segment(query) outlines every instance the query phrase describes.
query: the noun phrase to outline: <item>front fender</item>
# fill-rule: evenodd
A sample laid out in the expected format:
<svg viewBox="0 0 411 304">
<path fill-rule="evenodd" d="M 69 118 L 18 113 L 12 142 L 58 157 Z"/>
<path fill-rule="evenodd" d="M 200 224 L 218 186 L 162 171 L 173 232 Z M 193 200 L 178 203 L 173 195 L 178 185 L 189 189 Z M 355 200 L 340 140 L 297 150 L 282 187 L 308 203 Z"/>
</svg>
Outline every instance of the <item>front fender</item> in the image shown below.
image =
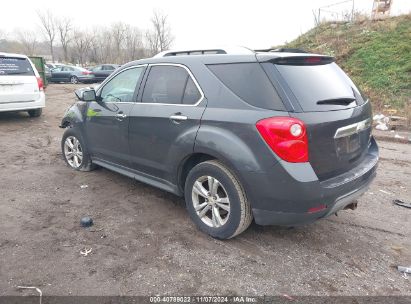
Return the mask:
<svg viewBox="0 0 411 304">
<path fill-rule="evenodd" d="M 68 108 L 65 113 L 63 117 L 59 127 L 62 128 L 66 128 L 70 126 L 73 127 L 77 126 L 81 124 L 85 121 L 85 119 L 89 113 L 87 113 L 88 109 L 87 104 L 86 102 L 77 102 Z"/>
</svg>

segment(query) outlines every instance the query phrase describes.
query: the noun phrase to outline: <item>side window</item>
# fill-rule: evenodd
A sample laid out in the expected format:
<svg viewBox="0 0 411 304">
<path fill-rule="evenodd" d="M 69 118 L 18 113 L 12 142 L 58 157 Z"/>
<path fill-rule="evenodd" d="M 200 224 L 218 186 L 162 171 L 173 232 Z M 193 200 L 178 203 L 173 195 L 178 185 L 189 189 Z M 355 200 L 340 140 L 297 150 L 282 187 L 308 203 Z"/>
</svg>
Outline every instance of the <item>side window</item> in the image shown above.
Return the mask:
<svg viewBox="0 0 411 304">
<path fill-rule="evenodd" d="M 176 104 L 180 104 L 184 103 L 189 104 L 193 104 L 197 102 L 201 96 L 198 90 L 190 76 L 184 68 L 176 66 L 152 66 L 146 82 L 142 99 L 142 103 L 153 103 Z"/>
<path fill-rule="evenodd" d="M 225 86 L 244 101 L 249 104 L 260 108 L 278 110 L 284 110 L 285 108 L 281 100 L 268 77 L 262 68 L 259 63 L 232 63 L 228 64 L 220 64 L 206 65 L 212 72 Z"/>
<path fill-rule="evenodd" d="M 105 67 L 104 65 L 102 69 L 105 70 L 109 71 L 114 70 L 114 67 L 110 65 L 105 65 Z"/>
<path fill-rule="evenodd" d="M 118 74 L 108 82 L 105 85 L 101 91 L 100 97 L 103 102 L 132 102 L 134 93 L 138 82 L 142 75 L 144 67 L 137 67 L 135 68 L 128 69 Z"/>
<path fill-rule="evenodd" d="M 191 77 L 189 77 L 186 85 L 185 92 L 184 94 L 182 103 L 185 104 L 193 104 L 197 103 L 200 100 L 201 96 L 200 92 L 199 91 Z"/>
<path fill-rule="evenodd" d="M 102 66 L 97 66 L 93 68 L 92 67 L 92 71 L 96 71 L 94 72 L 98 71 L 101 71 L 102 70 Z"/>
</svg>

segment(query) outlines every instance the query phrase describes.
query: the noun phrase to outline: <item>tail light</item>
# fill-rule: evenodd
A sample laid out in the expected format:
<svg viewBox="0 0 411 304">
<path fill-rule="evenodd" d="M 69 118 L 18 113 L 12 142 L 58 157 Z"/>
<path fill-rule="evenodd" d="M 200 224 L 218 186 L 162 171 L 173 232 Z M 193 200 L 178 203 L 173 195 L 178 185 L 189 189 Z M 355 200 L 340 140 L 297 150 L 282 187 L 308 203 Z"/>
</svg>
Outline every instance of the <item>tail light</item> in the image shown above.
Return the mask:
<svg viewBox="0 0 411 304">
<path fill-rule="evenodd" d="M 89 71 L 84 71 L 83 70 L 82 75 L 89 75 L 92 73 Z"/>
<path fill-rule="evenodd" d="M 43 91 L 44 90 L 44 86 L 43 81 L 41 77 L 35 77 L 37 78 L 37 82 L 39 90 L 39 91 Z"/>
<path fill-rule="evenodd" d="M 273 117 L 258 121 L 256 124 L 257 129 L 265 141 L 269 146 L 279 157 L 288 162 L 298 163 L 303 162 L 308 162 L 308 142 L 306 128 L 303 122 L 297 119 L 289 117 Z"/>
</svg>

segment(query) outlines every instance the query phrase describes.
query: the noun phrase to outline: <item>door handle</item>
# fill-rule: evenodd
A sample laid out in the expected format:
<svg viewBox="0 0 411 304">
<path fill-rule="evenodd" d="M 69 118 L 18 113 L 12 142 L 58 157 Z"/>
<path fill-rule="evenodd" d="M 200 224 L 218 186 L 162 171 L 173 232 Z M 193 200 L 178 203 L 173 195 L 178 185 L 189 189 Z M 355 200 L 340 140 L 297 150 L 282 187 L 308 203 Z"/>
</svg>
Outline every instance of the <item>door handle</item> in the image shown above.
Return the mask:
<svg viewBox="0 0 411 304">
<path fill-rule="evenodd" d="M 189 118 L 187 116 L 181 115 L 172 115 L 168 118 L 171 118 L 169 119 L 175 123 L 179 123 L 183 121 L 185 121 Z"/>
<path fill-rule="evenodd" d="M 121 121 L 122 120 L 127 117 L 127 115 L 123 113 L 118 113 L 114 116 L 116 116 L 116 119 Z"/>
</svg>

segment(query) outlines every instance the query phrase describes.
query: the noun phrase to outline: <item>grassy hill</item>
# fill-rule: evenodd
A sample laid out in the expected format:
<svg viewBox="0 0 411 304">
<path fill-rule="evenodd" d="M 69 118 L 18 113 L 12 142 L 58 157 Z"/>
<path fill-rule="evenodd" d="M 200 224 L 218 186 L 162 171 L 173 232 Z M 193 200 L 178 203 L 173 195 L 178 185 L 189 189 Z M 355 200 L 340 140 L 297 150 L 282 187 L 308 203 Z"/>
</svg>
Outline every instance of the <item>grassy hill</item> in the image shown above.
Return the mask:
<svg viewBox="0 0 411 304">
<path fill-rule="evenodd" d="M 324 23 L 314 28 L 286 45 L 286 47 L 302 48 L 311 52 L 335 56 L 337 62 L 352 78 L 365 94 L 371 98 L 375 111 L 383 111 L 392 108 L 399 110 L 399 114 L 411 117 L 411 14 L 378 21 L 366 21 L 351 23 Z"/>
</svg>

